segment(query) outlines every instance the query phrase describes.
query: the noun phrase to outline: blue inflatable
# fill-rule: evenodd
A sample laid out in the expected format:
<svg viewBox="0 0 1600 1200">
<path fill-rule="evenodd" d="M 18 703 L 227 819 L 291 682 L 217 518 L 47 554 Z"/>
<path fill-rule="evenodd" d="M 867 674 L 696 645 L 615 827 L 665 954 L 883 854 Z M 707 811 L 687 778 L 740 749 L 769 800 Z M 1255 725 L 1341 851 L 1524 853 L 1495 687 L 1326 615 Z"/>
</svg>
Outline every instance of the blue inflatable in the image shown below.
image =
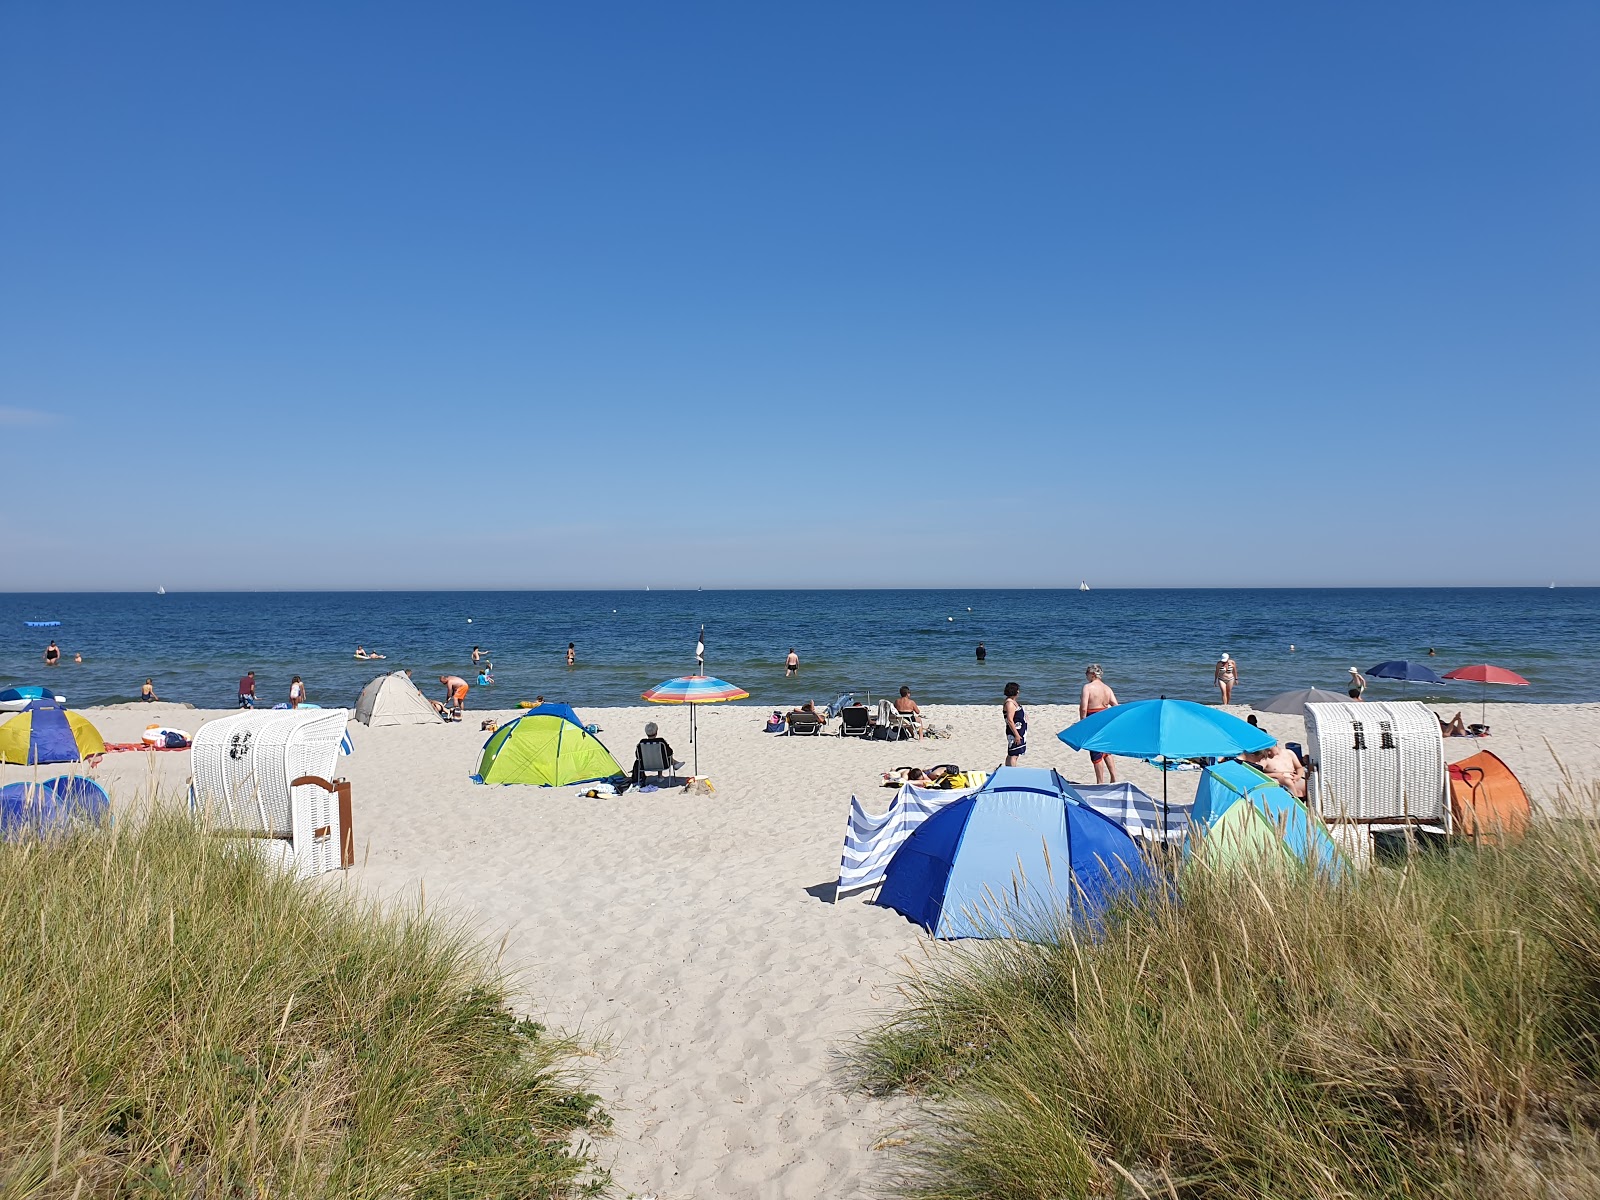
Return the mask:
<svg viewBox="0 0 1600 1200">
<path fill-rule="evenodd" d="M 1052 768 L 999 767 L 978 791 L 935 812 L 904 842 L 888 865 L 877 902 L 901 913 L 939 938 L 1026 936 L 1036 928 L 1045 934 L 1061 914 L 1093 925 L 1117 895 L 1153 885 L 1153 876 L 1131 837 L 1122 828 L 1085 805 Z"/>
</svg>

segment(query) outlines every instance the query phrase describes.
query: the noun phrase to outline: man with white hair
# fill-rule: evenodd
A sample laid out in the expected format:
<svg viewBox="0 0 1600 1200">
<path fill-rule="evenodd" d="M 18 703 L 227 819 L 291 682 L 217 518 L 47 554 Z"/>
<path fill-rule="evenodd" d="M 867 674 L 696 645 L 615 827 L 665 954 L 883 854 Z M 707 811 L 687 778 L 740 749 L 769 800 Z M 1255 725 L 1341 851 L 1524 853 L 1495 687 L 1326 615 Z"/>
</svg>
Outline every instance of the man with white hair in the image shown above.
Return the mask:
<svg viewBox="0 0 1600 1200">
<path fill-rule="evenodd" d="M 660 737 L 657 724 L 652 721 L 644 726 L 645 737 L 637 744 L 633 774 L 635 784 L 642 784 L 647 773 L 664 775 L 672 770 L 677 763 L 671 745 Z"/>
</svg>

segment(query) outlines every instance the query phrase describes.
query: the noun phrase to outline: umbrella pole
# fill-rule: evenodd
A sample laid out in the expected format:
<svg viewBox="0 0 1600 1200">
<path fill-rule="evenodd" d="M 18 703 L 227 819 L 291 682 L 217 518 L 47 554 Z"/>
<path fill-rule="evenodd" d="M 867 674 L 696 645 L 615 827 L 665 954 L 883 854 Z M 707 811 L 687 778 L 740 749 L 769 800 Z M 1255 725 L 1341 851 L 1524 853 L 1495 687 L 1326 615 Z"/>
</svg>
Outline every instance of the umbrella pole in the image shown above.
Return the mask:
<svg viewBox="0 0 1600 1200">
<path fill-rule="evenodd" d="M 1165 852 L 1168 842 L 1168 779 L 1167 760 L 1163 757 L 1162 764 L 1163 793 L 1162 802 L 1162 821 L 1163 851 Z"/>
<path fill-rule="evenodd" d="M 693 747 L 693 774 L 698 778 L 698 746 L 696 732 L 697 728 L 696 709 L 692 702 L 690 706 L 691 714 L 691 743 Z"/>
</svg>

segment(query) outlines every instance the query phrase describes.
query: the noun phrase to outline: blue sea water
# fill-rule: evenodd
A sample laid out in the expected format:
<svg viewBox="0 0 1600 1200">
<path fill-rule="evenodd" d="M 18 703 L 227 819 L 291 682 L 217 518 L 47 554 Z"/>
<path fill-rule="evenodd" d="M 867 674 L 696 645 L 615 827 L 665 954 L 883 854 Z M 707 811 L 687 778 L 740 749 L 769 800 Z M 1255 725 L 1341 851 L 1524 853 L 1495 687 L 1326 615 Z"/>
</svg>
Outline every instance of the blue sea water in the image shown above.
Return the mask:
<svg viewBox="0 0 1600 1200">
<path fill-rule="evenodd" d="M 694 640 L 705 624 L 708 671 L 748 689 L 752 704 L 779 706 L 849 690 L 878 695 L 908 684 L 922 703 L 997 703 L 1004 683 L 1015 679 L 1033 703 L 1075 701 L 1086 663 L 1098 662 L 1123 701 L 1159 695 L 1213 701 L 1212 665 L 1225 650 L 1242 664 L 1236 703 L 1312 685 L 1342 690 L 1348 668 L 1394 658 L 1420 659 L 1438 671 L 1484 661 L 1510 667 L 1531 680 L 1531 688 L 1491 688 L 1493 701 L 1600 701 L 1600 589 L 1564 589 L 735 591 L 105 594 L 0 594 L 0 687 L 45 682 L 78 706 L 135 699 L 147 675 L 161 697 L 208 707 L 232 706 L 239 676 L 253 667 L 266 702 L 284 698 L 292 675 L 303 675 L 311 701 L 347 705 L 379 670 L 410 666 L 428 694 L 439 694 L 437 675 L 454 672 L 474 680 L 469 652 L 479 644 L 494 662 L 494 684 L 473 689 L 471 707 L 508 707 L 538 694 L 580 705 L 635 704 L 646 686 L 694 669 Z M 1475 683 L 1426 688 L 1378 682 L 1367 695 L 1475 700 Z M 52 635 L 63 650 L 63 665 L 45 671 L 41 654 Z M 781 663 L 792 645 L 803 659 L 799 678 L 785 680 Z M 388 655 L 381 665 L 353 660 L 356 644 Z M 577 666 L 564 665 L 567 642 L 577 644 Z M 60 628 L 29 628 L 25 621 L 60 620 Z M 981 639 L 989 654 L 980 667 L 973 651 Z"/>
</svg>

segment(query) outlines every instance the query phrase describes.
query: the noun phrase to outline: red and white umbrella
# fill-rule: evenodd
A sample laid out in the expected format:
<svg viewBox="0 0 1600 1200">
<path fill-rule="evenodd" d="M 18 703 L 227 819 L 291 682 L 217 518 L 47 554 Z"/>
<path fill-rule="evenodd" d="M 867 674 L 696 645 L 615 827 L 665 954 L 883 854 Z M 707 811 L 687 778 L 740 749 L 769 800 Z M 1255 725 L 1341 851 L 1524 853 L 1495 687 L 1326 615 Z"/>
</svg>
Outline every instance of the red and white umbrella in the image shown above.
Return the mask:
<svg viewBox="0 0 1600 1200">
<path fill-rule="evenodd" d="M 1458 668 L 1444 674 L 1442 678 L 1447 679 L 1479 682 L 1486 685 L 1491 684 L 1517 686 L 1530 686 L 1530 681 L 1508 669 L 1488 664 L 1477 664 Z M 1486 686 L 1484 687 L 1480 719 L 1486 718 Z"/>
</svg>

